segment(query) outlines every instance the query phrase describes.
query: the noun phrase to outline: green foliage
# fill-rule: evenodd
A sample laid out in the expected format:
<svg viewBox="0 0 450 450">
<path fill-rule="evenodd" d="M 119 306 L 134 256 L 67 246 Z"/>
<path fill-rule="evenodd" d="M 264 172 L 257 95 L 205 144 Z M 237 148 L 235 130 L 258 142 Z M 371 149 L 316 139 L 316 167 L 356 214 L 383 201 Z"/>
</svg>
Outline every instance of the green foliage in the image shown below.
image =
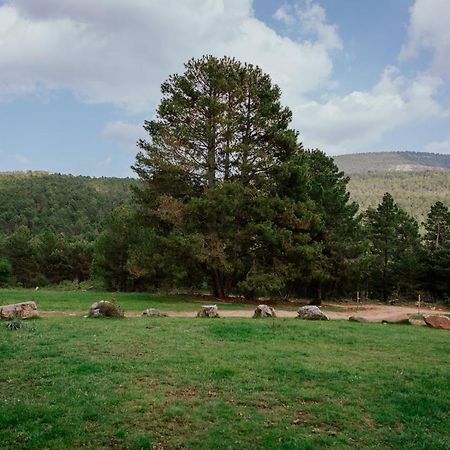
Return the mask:
<svg viewBox="0 0 450 450">
<path fill-rule="evenodd" d="M 424 245 L 423 257 L 425 267 L 424 271 L 423 282 L 426 287 L 433 295 L 444 299 L 448 297 L 450 293 L 450 213 L 448 208 L 438 201 L 431 208 L 424 226 L 426 231 L 423 239 Z"/>
<path fill-rule="evenodd" d="M 395 199 L 397 204 L 409 214 L 416 218 L 420 223 L 426 220 L 427 214 L 431 207 L 436 201 L 440 201 L 445 205 L 450 206 L 450 170 L 440 171 L 402 172 L 393 171 L 391 172 L 381 172 L 351 173 L 348 187 L 353 201 L 357 202 L 360 206 L 361 210 L 366 210 L 368 207 L 375 208 L 381 200 L 385 192 L 389 192 Z"/>
<path fill-rule="evenodd" d="M 371 255 L 369 272 L 370 284 L 370 291 L 376 296 L 381 295 L 385 302 L 396 290 L 398 294 L 411 294 L 417 286 L 417 278 L 420 271 L 420 241 L 417 222 L 398 206 L 390 194 L 386 193 L 376 210 L 369 208 L 366 213 L 366 225 L 367 233 L 370 244 L 369 250 Z"/>
<path fill-rule="evenodd" d="M 19 317 L 15 317 L 6 322 L 6 329 L 10 331 L 13 331 L 21 329 L 23 327 L 23 323 L 21 319 Z"/>
<path fill-rule="evenodd" d="M 355 255 L 351 241 L 359 224 L 355 217 L 357 206 L 350 203 L 346 187 L 348 180 L 336 167 L 331 159 L 319 151 L 306 152 L 297 141 L 297 133 L 289 128 L 292 113 L 280 104 L 280 90 L 259 68 L 237 62 L 233 59 L 206 57 L 189 61 L 184 74 L 171 76 L 162 86 L 163 98 L 158 109 L 156 119 L 144 123 L 150 139 L 139 143 L 141 148 L 134 169 L 143 182 L 135 191 L 143 224 L 151 229 L 153 258 L 147 256 L 147 268 L 163 262 L 166 273 L 178 267 L 171 279 L 183 280 L 186 274 L 194 274 L 193 280 L 208 279 L 215 295 L 221 298 L 237 291 L 249 297 L 261 294 L 284 295 L 297 291 L 307 283 L 317 283 L 317 289 L 332 289 L 340 279 L 342 269 Z M 142 255 L 132 252 L 132 267 L 143 261 Z M 336 245 L 338 235 L 346 240 L 342 245 Z"/>
<path fill-rule="evenodd" d="M 6 263 L 0 264 L 0 285 L 14 282 L 24 286 L 57 284 L 69 279 L 74 282 L 83 281 L 90 277 L 93 247 L 93 243 L 114 207 L 130 200 L 129 187 L 133 180 L 80 177 L 64 175 L 34 173 L 18 174 L 0 174 L 0 249 L 1 261 L 6 261 L 13 267 L 10 274 Z"/>
<path fill-rule="evenodd" d="M 10 283 L 13 272 L 13 268 L 9 261 L 5 259 L 0 259 L 0 287 L 2 287 L 6 286 Z"/>
</svg>

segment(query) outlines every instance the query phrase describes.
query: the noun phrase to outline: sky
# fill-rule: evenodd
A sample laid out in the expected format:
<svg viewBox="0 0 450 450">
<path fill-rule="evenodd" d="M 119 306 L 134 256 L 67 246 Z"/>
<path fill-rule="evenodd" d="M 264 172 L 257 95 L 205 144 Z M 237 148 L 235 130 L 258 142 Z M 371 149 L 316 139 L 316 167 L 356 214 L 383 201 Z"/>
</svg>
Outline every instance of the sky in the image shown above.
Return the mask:
<svg viewBox="0 0 450 450">
<path fill-rule="evenodd" d="M 298 130 L 305 147 L 322 149 L 329 155 L 378 151 L 422 151 L 450 154 L 450 0 L 112 0 L 0 0 L 0 171 L 35 170 L 96 176 L 133 176 L 131 168 L 137 151 L 135 141 L 146 136 L 142 128 L 143 121 L 153 119 L 161 97 L 160 85 L 170 74 L 181 73 L 188 59 L 206 54 L 234 56 L 239 60 L 259 65 L 282 88 L 282 103 L 293 111 L 293 127 Z"/>
</svg>

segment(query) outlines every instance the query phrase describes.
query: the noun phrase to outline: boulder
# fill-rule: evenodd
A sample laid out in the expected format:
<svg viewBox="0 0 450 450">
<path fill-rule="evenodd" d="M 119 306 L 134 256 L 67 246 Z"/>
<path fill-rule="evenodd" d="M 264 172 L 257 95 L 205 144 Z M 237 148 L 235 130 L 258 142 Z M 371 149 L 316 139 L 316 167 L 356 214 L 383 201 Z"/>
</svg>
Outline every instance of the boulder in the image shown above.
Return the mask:
<svg viewBox="0 0 450 450">
<path fill-rule="evenodd" d="M 382 323 L 393 324 L 409 324 L 409 315 L 407 314 L 401 313 L 399 314 L 395 314 L 387 317 L 382 320 Z"/>
<path fill-rule="evenodd" d="M 275 310 L 271 307 L 267 305 L 263 304 L 259 305 L 258 305 L 254 312 L 253 318 L 258 318 L 271 317 L 275 318 L 276 314 Z"/>
<path fill-rule="evenodd" d="M 167 316 L 160 311 L 160 310 L 152 308 L 147 308 L 149 309 L 144 310 L 142 314 L 143 317 L 162 317 Z"/>
<path fill-rule="evenodd" d="M 25 319 L 35 317 L 39 317 L 36 303 L 33 301 L 27 301 L 25 302 L 0 306 L 0 319 L 12 319 L 16 317 L 21 319 Z"/>
<path fill-rule="evenodd" d="M 408 320 L 411 325 L 422 326 L 426 326 L 426 324 L 423 315 L 419 314 L 413 314 L 411 315 L 410 315 Z"/>
<path fill-rule="evenodd" d="M 201 310 L 197 313 L 197 317 L 202 317 L 215 318 L 219 317 L 217 305 L 203 305 Z"/>
<path fill-rule="evenodd" d="M 424 320 L 427 325 L 434 328 L 450 330 L 450 321 L 449 317 L 445 316 L 435 315 L 424 316 Z"/>
<path fill-rule="evenodd" d="M 91 305 L 89 312 L 89 317 L 124 317 L 124 313 L 119 305 L 110 301 L 102 300 Z"/>
<path fill-rule="evenodd" d="M 369 320 L 363 317 L 357 316 L 350 316 L 348 320 L 350 321 L 364 323 L 369 322 Z"/>
<path fill-rule="evenodd" d="M 306 306 L 302 307 L 298 310 L 298 317 L 299 319 L 310 320 L 328 320 L 328 317 L 321 311 L 319 307 L 311 305 Z"/>
</svg>

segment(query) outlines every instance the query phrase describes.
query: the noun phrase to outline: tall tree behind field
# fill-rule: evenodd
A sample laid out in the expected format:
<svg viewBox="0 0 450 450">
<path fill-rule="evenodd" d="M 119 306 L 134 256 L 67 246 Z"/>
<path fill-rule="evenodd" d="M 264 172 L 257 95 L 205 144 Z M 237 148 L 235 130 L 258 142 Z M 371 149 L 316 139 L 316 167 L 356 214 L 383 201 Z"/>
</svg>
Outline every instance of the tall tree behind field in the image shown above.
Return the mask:
<svg viewBox="0 0 450 450">
<path fill-rule="evenodd" d="M 376 210 L 369 208 L 366 213 L 366 228 L 370 245 L 370 251 L 373 256 L 370 270 L 371 290 L 375 296 L 381 295 L 385 303 L 395 290 L 400 290 L 407 294 L 410 289 L 416 286 L 420 269 L 419 264 L 420 241 L 417 222 L 405 212 L 399 208 L 390 194 L 386 193 Z"/>
<path fill-rule="evenodd" d="M 424 275 L 424 283 L 427 289 L 435 296 L 442 298 L 448 298 L 450 294 L 450 214 L 449 210 L 443 203 L 438 201 L 431 207 L 424 225 L 426 231 L 423 239 L 424 245 L 424 262 L 425 266 Z"/>
<path fill-rule="evenodd" d="M 320 219 L 320 226 L 312 239 L 320 244 L 322 249 L 318 266 L 317 275 L 313 281 L 316 290 L 315 295 L 319 302 L 323 292 L 329 294 L 343 294 L 345 290 L 350 288 L 349 284 L 352 278 L 353 266 L 362 252 L 363 240 L 360 219 L 357 215 L 358 205 L 350 200 L 350 195 L 347 187 L 349 179 L 336 165 L 333 159 L 320 150 L 313 150 L 308 153 L 309 176 L 308 181 L 310 198 L 314 201 L 317 214 Z"/>
<path fill-rule="evenodd" d="M 280 104 L 280 91 L 259 68 L 241 63 L 229 58 L 218 59 L 209 56 L 187 62 L 185 74 L 172 76 L 162 86 L 163 98 L 157 112 L 157 119 L 144 124 L 150 140 L 139 142 L 142 152 L 138 154 L 134 169 L 144 183 L 143 189 L 137 190 L 137 198 L 150 223 L 169 239 L 177 240 L 185 248 L 191 248 L 190 256 L 210 277 L 214 294 L 220 297 L 226 296 L 242 277 L 246 275 L 252 266 L 255 249 L 253 219 L 260 220 L 261 211 L 256 212 L 264 202 L 269 192 L 271 172 L 275 166 L 288 158 L 297 148 L 297 134 L 288 128 L 291 118 L 291 111 Z"/>
</svg>

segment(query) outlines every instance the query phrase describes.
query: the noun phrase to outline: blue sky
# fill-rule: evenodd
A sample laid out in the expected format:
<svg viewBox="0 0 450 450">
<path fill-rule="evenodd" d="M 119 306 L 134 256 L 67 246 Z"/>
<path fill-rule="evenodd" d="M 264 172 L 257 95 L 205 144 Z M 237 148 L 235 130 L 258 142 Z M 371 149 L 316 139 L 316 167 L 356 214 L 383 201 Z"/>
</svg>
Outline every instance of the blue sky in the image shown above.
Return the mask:
<svg viewBox="0 0 450 450">
<path fill-rule="evenodd" d="M 446 0 L 176 0 L 155 1 L 149 0 L 0 0 L 0 171 L 19 170 L 38 170 L 98 176 L 129 176 L 136 151 L 135 140 L 146 135 L 142 131 L 143 120 L 152 118 L 160 98 L 159 87 L 169 74 L 182 71 L 185 60 L 207 53 L 231 56 L 260 65 L 282 87 L 284 103 L 294 111 L 293 126 L 300 131 L 305 146 L 321 148 L 331 155 L 367 151 L 411 150 L 450 153 L 450 34 L 448 24 L 450 1 Z"/>
</svg>

